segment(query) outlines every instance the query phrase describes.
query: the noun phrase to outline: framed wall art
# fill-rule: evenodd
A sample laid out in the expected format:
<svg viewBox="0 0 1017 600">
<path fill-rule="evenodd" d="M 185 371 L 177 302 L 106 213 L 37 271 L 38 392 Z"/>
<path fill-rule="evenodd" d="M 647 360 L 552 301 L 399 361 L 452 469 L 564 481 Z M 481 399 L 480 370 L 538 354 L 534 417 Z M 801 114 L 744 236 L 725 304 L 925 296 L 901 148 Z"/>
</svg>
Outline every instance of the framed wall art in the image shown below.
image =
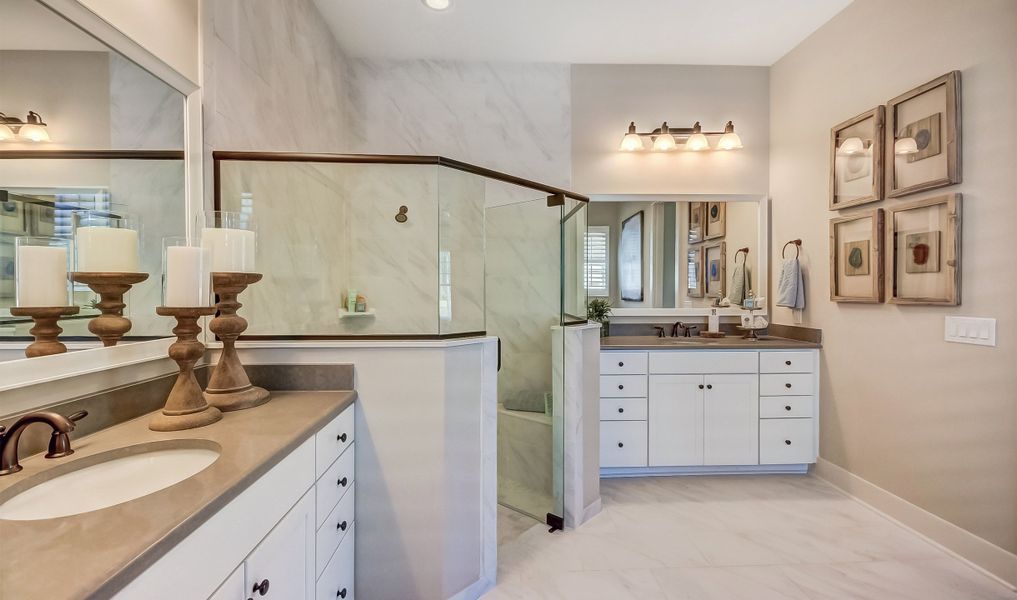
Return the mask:
<svg viewBox="0 0 1017 600">
<path fill-rule="evenodd" d="M 962 182 L 961 159 L 961 116 L 960 71 L 953 71 L 891 100 L 887 105 L 886 151 L 887 161 L 887 197 L 894 198 L 920 191 L 956 184 Z"/>
<path fill-rule="evenodd" d="M 704 273 L 704 285 L 706 298 L 724 298 L 726 289 L 726 242 L 715 242 L 702 246 L 703 256 L 702 262 Z"/>
<path fill-rule="evenodd" d="M 703 298 L 705 294 L 703 272 L 703 246 L 689 247 L 686 256 L 686 266 L 687 296 L 691 298 Z"/>
<path fill-rule="evenodd" d="M 706 205 L 706 211 L 705 234 L 704 239 L 708 240 L 723 237 L 726 232 L 726 203 L 722 202 L 708 202 Z"/>
<path fill-rule="evenodd" d="M 642 277 L 643 273 L 643 211 L 640 211 L 622 221 L 618 247 L 618 274 L 621 299 L 625 301 L 643 302 L 644 298 Z"/>
<path fill-rule="evenodd" d="M 899 205 L 888 209 L 886 243 L 888 256 L 886 266 L 890 290 L 889 302 L 900 304 L 942 305 L 951 306 L 960 305 L 961 261 L 961 194 L 950 194 Z"/>
<path fill-rule="evenodd" d="M 688 208 L 689 211 L 688 218 L 689 225 L 687 238 L 688 244 L 694 244 L 705 241 L 706 203 L 700 202 L 690 202 Z"/>
<path fill-rule="evenodd" d="M 829 210 L 835 210 L 878 201 L 883 198 L 884 132 L 884 107 L 880 106 L 839 124 L 831 129 L 830 160 L 830 183 Z"/>
<path fill-rule="evenodd" d="M 882 249 L 884 230 L 884 210 L 875 209 L 830 220 L 830 299 L 835 302 L 880 303 L 884 301 L 884 271 Z"/>
</svg>

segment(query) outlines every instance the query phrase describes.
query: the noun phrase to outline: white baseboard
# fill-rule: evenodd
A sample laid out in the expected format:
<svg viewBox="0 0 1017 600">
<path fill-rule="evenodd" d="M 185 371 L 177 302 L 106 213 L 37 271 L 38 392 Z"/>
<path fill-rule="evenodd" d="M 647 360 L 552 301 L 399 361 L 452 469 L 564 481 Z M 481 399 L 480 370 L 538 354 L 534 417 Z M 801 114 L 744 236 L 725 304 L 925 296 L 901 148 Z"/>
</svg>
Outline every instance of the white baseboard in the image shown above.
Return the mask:
<svg viewBox="0 0 1017 600">
<path fill-rule="evenodd" d="M 602 500 L 599 496 L 597 499 L 583 510 L 581 521 L 579 525 L 587 522 L 602 511 Z"/>
<path fill-rule="evenodd" d="M 1012 589 L 1017 590 L 1017 555 L 1009 552 L 887 491 L 827 460 L 820 458 L 816 464 L 815 474 L 819 477 L 893 521 L 919 535 L 948 553 L 968 563 L 973 567 Z"/>
<path fill-rule="evenodd" d="M 792 464 L 790 465 L 753 465 L 731 466 L 695 466 L 673 467 L 601 467 L 600 472 L 601 478 L 644 477 L 653 476 L 700 475 L 791 474 L 807 474 L 809 464 Z"/>
<path fill-rule="evenodd" d="M 453 596 L 448 600 L 477 600 L 488 591 L 494 587 L 494 583 L 489 580 L 485 577 L 482 577 Z"/>
</svg>

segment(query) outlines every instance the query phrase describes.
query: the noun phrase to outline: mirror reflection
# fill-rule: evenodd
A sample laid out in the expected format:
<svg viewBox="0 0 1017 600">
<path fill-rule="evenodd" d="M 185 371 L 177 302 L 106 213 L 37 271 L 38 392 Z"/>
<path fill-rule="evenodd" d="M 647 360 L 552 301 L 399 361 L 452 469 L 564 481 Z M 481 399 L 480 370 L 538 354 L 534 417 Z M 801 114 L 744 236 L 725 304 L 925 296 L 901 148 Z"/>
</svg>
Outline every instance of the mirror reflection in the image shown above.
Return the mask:
<svg viewBox="0 0 1017 600">
<path fill-rule="evenodd" d="M 597 199 L 589 205 L 588 261 L 590 297 L 607 298 L 615 308 L 705 308 L 727 300 L 732 306 L 741 305 L 744 299 L 761 288 L 757 287 L 760 229 L 758 203 L 747 201 L 722 201 L 706 196 L 697 201 L 645 200 L 610 201 Z"/>
<path fill-rule="evenodd" d="M 185 235 L 184 95 L 34 0 L 1 0 L 0 7 L 6 22 L 17 23 L 0 37 L 0 340 L 30 341 L 31 318 L 11 316 L 10 308 L 16 304 L 16 249 L 18 237 L 47 237 L 73 241 L 72 216 L 78 211 L 125 211 L 140 218 L 140 270 L 153 275 L 127 293 L 124 313 L 133 323 L 127 339 L 168 336 L 173 324 L 153 312 L 160 301 L 161 246 L 163 237 Z M 86 327 L 95 313 L 96 295 L 85 285 L 68 283 L 71 304 L 80 307 L 79 314 L 60 320 L 64 340 L 96 340 Z"/>
</svg>

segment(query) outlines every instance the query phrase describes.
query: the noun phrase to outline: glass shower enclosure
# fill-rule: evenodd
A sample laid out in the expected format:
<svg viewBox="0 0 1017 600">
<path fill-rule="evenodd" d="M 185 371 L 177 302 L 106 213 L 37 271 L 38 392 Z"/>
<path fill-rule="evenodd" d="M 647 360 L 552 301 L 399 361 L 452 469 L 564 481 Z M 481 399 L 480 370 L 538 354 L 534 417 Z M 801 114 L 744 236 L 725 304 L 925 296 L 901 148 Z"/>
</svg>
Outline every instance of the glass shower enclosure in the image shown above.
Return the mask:
<svg viewBox="0 0 1017 600">
<path fill-rule="evenodd" d="M 498 475 L 500 504 L 556 526 L 564 516 L 565 370 L 560 336 L 553 336 L 554 328 L 585 322 L 586 294 L 582 246 L 586 229 L 586 197 L 563 190 L 442 157 L 214 152 L 214 209 L 250 213 L 260 229 L 256 262 L 265 279 L 245 292 L 253 297 L 245 306 L 250 326 L 244 338 L 293 340 L 360 339 L 408 340 L 498 336 L 500 352 L 498 383 Z M 350 310 L 342 301 L 351 294 L 364 298 L 364 311 Z"/>
</svg>

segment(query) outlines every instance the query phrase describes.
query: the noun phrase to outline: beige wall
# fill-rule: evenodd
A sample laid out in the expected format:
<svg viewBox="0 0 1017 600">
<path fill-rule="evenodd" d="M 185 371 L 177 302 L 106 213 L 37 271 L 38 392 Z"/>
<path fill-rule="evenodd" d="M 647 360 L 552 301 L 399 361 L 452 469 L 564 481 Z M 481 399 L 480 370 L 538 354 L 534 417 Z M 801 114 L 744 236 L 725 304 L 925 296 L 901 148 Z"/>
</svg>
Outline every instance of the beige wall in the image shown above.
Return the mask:
<svg viewBox="0 0 1017 600">
<path fill-rule="evenodd" d="M 576 191 L 589 194 L 765 194 L 768 180 L 769 98 L 768 68 L 762 67 L 663 65 L 572 65 L 572 185 Z M 624 153 L 617 149 L 629 123 L 634 120 L 640 131 L 650 131 L 666 120 L 674 127 L 690 127 L 698 119 L 706 131 L 720 131 L 728 119 L 733 121 L 745 147 L 737 152 Z"/>
<path fill-rule="evenodd" d="M 773 230 L 772 259 L 777 264 L 782 242 L 800 236 L 808 275 L 804 324 L 824 329 L 821 400 L 821 457 L 1011 552 L 1017 551 L 1017 359 L 1017 280 L 1012 241 L 1017 225 L 1017 152 L 1015 118 L 1017 102 L 1017 3 L 1007 0 L 857 0 L 771 68 L 770 182 Z M 837 304 L 829 302 L 828 219 L 837 215 L 826 209 L 829 127 L 953 69 L 962 71 L 964 183 L 949 188 L 912 195 L 907 200 L 951 192 L 963 192 L 963 305 L 956 308 Z M 992 348 L 943 342 L 945 315 L 969 315 L 998 318 L 998 347 Z M 788 309 L 777 308 L 774 321 L 791 323 Z M 889 208 L 904 201 L 896 198 L 880 204 Z"/>
</svg>

